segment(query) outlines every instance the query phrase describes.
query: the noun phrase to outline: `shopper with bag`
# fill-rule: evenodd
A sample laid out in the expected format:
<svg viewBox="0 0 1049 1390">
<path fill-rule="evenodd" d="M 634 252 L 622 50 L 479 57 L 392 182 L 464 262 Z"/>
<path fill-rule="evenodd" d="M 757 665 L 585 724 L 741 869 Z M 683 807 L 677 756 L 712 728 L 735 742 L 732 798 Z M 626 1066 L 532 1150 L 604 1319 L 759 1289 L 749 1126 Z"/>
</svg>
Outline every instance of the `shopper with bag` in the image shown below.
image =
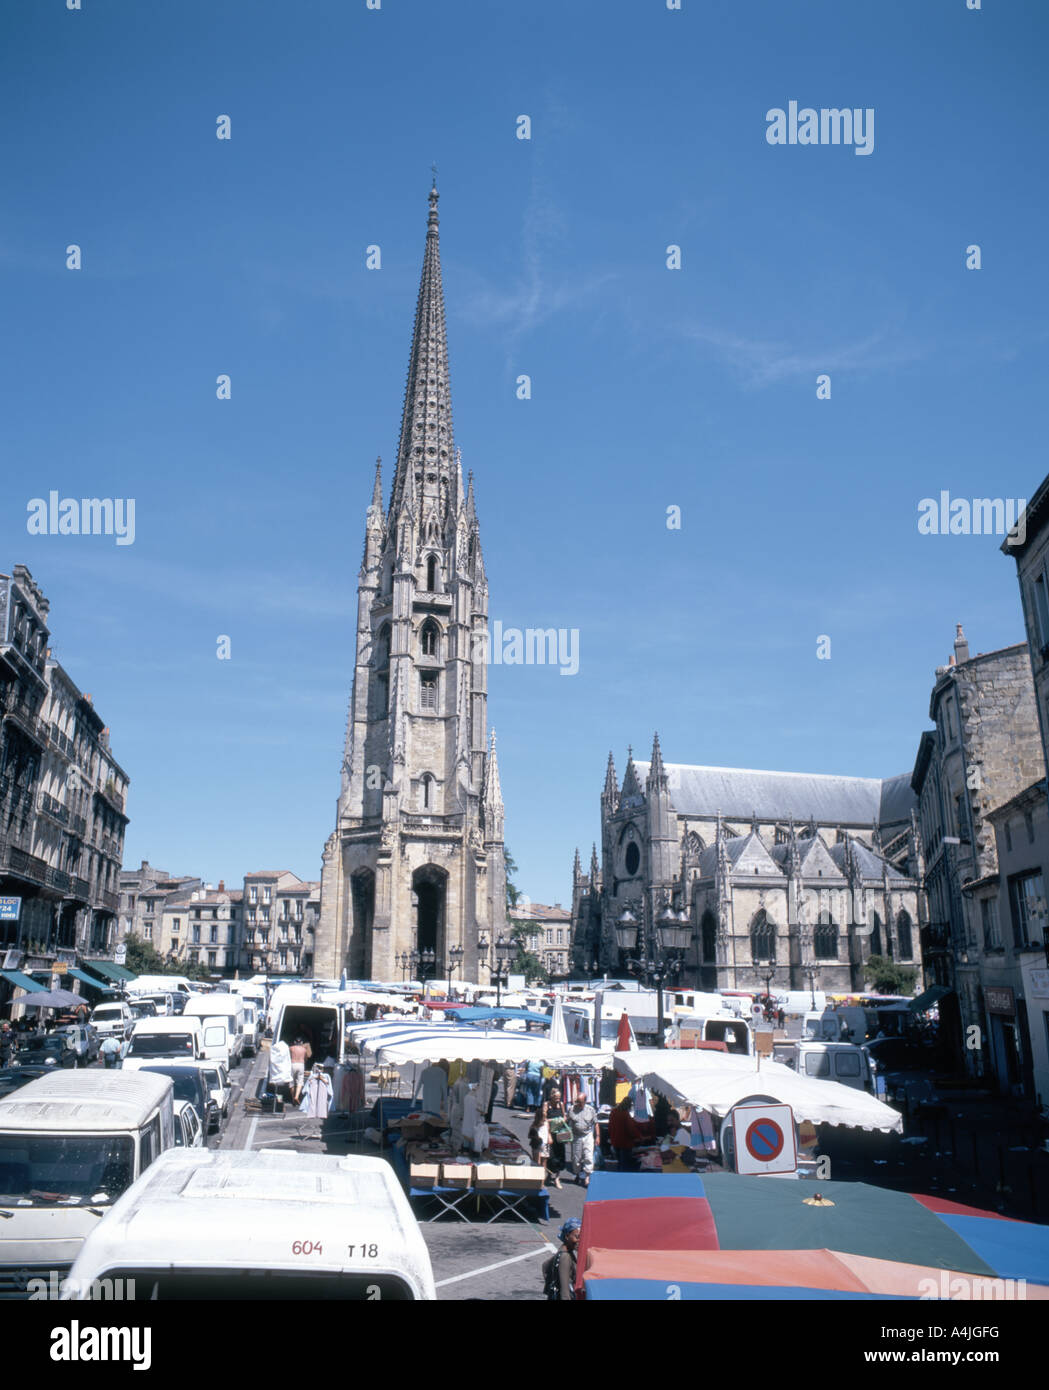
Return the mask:
<svg viewBox="0 0 1049 1390">
<path fill-rule="evenodd" d="M 571 1135 L 571 1165 L 577 1183 L 587 1187 L 594 1167 L 595 1134 L 598 1120 L 597 1111 L 581 1090 L 566 1113 L 566 1123 Z"/>
</svg>

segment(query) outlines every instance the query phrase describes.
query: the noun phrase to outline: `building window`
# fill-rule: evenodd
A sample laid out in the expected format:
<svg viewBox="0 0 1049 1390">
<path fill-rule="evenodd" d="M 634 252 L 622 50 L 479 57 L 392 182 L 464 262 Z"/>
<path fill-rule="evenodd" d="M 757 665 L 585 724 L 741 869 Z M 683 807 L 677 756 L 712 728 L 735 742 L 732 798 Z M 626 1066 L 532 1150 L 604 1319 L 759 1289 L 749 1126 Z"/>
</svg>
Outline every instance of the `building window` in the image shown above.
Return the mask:
<svg viewBox="0 0 1049 1390">
<path fill-rule="evenodd" d="M 556 934 L 556 939 L 558 947 L 563 945 L 563 930 L 558 930 Z"/>
<path fill-rule="evenodd" d="M 1012 853 L 1013 846 L 1010 826 L 1008 820 L 1004 824 L 1004 835 L 1006 844 L 1006 848 L 1009 853 Z"/>
<path fill-rule="evenodd" d="M 1045 648 L 1049 643 L 1049 606 L 1044 573 L 1037 576 L 1032 586 L 1033 604 L 1037 640 L 1041 648 Z"/>
<path fill-rule="evenodd" d="M 177 935 L 180 933 L 181 925 L 181 919 L 175 918 L 172 922 L 172 935 Z"/>
<path fill-rule="evenodd" d="M 269 886 L 263 888 L 263 898 L 262 900 L 264 904 L 269 904 L 271 901 L 271 890 Z"/>
<path fill-rule="evenodd" d="M 837 960 L 838 954 L 838 929 L 829 912 L 824 911 L 819 914 L 819 918 L 814 929 L 814 955 L 817 960 Z"/>
<path fill-rule="evenodd" d="M 425 811 L 433 810 L 434 804 L 434 779 L 432 775 L 428 773 L 423 775 L 421 782 L 420 794 L 421 796 L 421 809 Z"/>
<path fill-rule="evenodd" d="M 427 577 L 426 584 L 428 592 L 436 592 L 437 584 L 437 562 L 436 557 L 430 555 L 427 560 Z"/>
<path fill-rule="evenodd" d="M 421 633 L 421 650 L 423 655 L 429 657 L 436 657 L 438 653 L 439 628 L 433 619 L 427 619 L 423 625 Z"/>
<path fill-rule="evenodd" d="M 910 916 L 905 910 L 901 910 L 897 917 L 896 924 L 896 934 L 899 959 L 906 961 L 911 960 L 913 955 L 912 929 Z"/>
<path fill-rule="evenodd" d="M 194 924 L 192 930 L 192 939 L 195 944 L 201 942 L 201 929 L 199 925 Z"/>
<path fill-rule="evenodd" d="M 249 887 L 249 902 L 253 904 L 257 902 L 257 887 L 253 885 Z"/>
<path fill-rule="evenodd" d="M 626 871 L 629 875 L 637 875 L 640 865 L 640 851 L 638 845 L 632 841 L 626 847 L 624 863 Z"/>
<path fill-rule="evenodd" d="M 759 910 L 752 921 L 750 931 L 752 960 L 755 965 L 776 959 L 776 929 L 764 910 Z"/>
<path fill-rule="evenodd" d="M 213 951 L 208 951 L 208 963 L 209 967 L 215 967 L 217 962 L 217 952 Z"/>
<path fill-rule="evenodd" d="M 152 941 L 152 925 L 146 925 L 144 928 L 144 939 L 148 941 Z"/>
<path fill-rule="evenodd" d="M 209 939 L 211 943 L 217 943 L 218 939 L 218 930 L 217 926 L 210 926 L 210 932 Z"/>
<path fill-rule="evenodd" d="M 1045 906 L 1043 879 L 1040 870 L 1013 876 L 1009 879 L 1009 886 L 1012 911 L 1014 944 L 1017 950 L 1028 948 L 1032 942 L 1041 938 L 1044 930 Z"/>
<path fill-rule="evenodd" d="M 438 706 L 438 677 L 436 673 L 425 672 L 420 676 L 420 707 L 424 710 L 436 711 Z"/>
<path fill-rule="evenodd" d="M 871 942 L 870 955 L 882 956 L 882 945 L 881 920 L 878 912 L 873 912 L 873 928 L 871 936 Z"/>
<path fill-rule="evenodd" d="M 981 899 L 981 915 L 985 949 L 996 950 L 1002 947 L 997 899 L 993 898 Z"/>
</svg>

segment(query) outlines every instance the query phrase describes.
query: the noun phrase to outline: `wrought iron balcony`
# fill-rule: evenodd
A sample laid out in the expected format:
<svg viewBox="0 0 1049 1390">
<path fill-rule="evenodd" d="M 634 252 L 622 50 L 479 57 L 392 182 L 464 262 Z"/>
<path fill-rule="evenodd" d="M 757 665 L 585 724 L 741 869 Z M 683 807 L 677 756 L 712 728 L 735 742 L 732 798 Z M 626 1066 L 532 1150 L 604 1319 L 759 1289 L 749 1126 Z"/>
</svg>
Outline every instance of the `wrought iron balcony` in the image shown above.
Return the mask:
<svg viewBox="0 0 1049 1390">
<path fill-rule="evenodd" d="M 63 826 L 67 825 L 69 821 L 69 812 L 66 806 L 48 793 L 41 791 L 39 800 L 40 810 Z"/>
</svg>

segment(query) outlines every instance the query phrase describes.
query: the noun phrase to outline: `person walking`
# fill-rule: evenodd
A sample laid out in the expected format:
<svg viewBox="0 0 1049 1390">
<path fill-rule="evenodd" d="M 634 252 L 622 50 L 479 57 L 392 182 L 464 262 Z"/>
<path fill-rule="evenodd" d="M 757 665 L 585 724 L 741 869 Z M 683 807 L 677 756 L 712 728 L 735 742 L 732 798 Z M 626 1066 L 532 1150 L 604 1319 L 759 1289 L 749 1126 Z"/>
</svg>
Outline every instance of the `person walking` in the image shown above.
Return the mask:
<svg viewBox="0 0 1049 1390">
<path fill-rule="evenodd" d="M 559 1174 L 553 1169 L 551 1154 L 552 1148 L 549 1109 L 549 1102 L 543 1102 L 535 1111 L 533 1121 L 528 1133 L 532 1153 L 533 1165 L 544 1167 L 544 1186 L 551 1184 L 557 1188 L 561 1187 Z"/>
<path fill-rule="evenodd" d="M 122 1051 L 120 1039 L 110 1033 L 99 1046 L 99 1053 L 102 1058 L 104 1067 L 108 1069 L 114 1067 Z"/>
<path fill-rule="evenodd" d="M 581 1090 L 564 1116 L 571 1133 L 571 1164 L 577 1185 L 588 1186 L 594 1167 L 595 1136 L 598 1120 L 598 1112 Z"/>
<path fill-rule="evenodd" d="M 576 1297 L 575 1288 L 578 1250 L 581 1234 L 581 1222 L 579 1218 L 568 1218 L 559 1229 L 558 1237 L 561 1242 L 561 1249 L 544 1263 L 544 1292 L 547 1299 L 554 1301 L 573 1301 Z"/>
<path fill-rule="evenodd" d="M 292 1067 L 290 1049 L 287 1043 L 279 1040 L 271 1044 L 268 1072 L 269 1090 L 286 1100 L 292 1080 Z"/>
<path fill-rule="evenodd" d="M 503 1079 L 505 1091 L 505 1105 L 508 1110 L 513 1108 L 518 1082 L 517 1068 L 515 1064 L 507 1063 L 503 1072 Z"/>
</svg>

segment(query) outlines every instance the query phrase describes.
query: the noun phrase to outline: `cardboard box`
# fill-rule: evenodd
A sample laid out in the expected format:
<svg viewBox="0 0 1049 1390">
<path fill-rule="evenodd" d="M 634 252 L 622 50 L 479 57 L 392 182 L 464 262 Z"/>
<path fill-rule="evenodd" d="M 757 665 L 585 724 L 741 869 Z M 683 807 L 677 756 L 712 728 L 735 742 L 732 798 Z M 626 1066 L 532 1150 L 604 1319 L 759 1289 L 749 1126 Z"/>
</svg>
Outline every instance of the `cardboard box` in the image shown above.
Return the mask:
<svg viewBox="0 0 1049 1390">
<path fill-rule="evenodd" d="M 472 1185 L 473 1167 L 472 1163 L 446 1163 L 441 1165 L 441 1186 L 467 1189 Z"/>
<path fill-rule="evenodd" d="M 543 1167 L 528 1165 L 515 1165 L 504 1167 L 504 1185 L 507 1190 L 539 1192 L 543 1187 L 545 1179 L 545 1171 Z"/>
<path fill-rule="evenodd" d="M 436 1185 L 440 1171 L 440 1164 L 411 1163 L 410 1170 L 411 1187 L 416 1188 L 431 1188 Z"/>
<path fill-rule="evenodd" d="M 478 1189 L 485 1190 L 497 1190 L 504 1187 L 504 1169 L 502 1165 L 491 1163 L 478 1163 L 475 1167 L 475 1182 Z"/>
</svg>

